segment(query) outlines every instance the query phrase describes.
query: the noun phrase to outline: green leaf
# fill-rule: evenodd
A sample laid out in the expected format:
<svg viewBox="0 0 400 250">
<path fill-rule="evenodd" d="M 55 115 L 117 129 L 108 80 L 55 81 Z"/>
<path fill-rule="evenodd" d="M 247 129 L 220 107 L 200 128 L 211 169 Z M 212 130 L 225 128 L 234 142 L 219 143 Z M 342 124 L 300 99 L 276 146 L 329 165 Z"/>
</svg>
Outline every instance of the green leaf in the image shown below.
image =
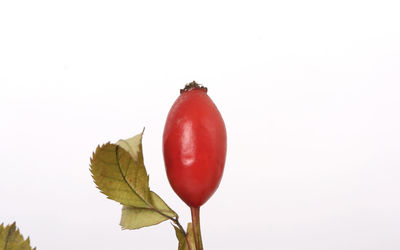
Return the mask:
<svg viewBox="0 0 400 250">
<path fill-rule="evenodd" d="M 0 225 L 0 249 L 9 250 L 32 250 L 29 237 L 25 240 L 24 239 L 22 235 L 20 234 L 19 230 L 16 226 L 16 225 L 15 221 L 12 225 L 7 225 L 5 228 L 3 224 Z M 37 249 L 35 248 L 32 249 L 35 250 Z"/>
<path fill-rule="evenodd" d="M 188 223 L 187 230 L 187 234 L 185 237 L 185 232 L 181 230 L 180 229 L 180 228 L 174 225 L 173 225 L 175 230 L 176 236 L 179 242 L 178 246 L 178 250 L 189 250 L 187 243 L 189 242 L 191 250 L 196 250 L 194 237 L 192 223 Z M 186 239 L 187 237 L 187 241 Z"/>
<path fill-rule="evenodd" d="M 157 224 L 170 218 L 177 217 L 177 214 L 156 194 L 149 189 L 149 179 L 144 164 L 142 146 L 142 133 L 126 140 L 120 140 L 115 144 L 108 143 L 102 146 L 97 148 L 92 157 L 90 166 L 94 181 L 100 191 L 110 199 L 117 201 L 123 205 L 120 225 L 124 229 L 136 229 Z"/>
</svg>

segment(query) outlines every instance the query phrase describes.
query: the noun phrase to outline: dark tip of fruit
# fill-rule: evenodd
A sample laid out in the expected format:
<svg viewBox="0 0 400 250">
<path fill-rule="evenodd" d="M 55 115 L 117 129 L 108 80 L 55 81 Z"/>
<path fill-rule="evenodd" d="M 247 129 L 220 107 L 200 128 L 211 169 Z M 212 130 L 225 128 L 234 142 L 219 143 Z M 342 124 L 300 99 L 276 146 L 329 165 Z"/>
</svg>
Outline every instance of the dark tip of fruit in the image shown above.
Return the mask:
<svg viewBox="0 0 400 250">
<path fill-rule="evenodd" d="M 185 92 L 187 92 L 194 89 L 199 89 L 204 91 L 207 92 L 207 88 L 202 85 L 197 83 L 194 81 L 191 82 L 185 85 L 185 88 L 180 90 L 180 92 L 181 94 Z"/>
</svg>

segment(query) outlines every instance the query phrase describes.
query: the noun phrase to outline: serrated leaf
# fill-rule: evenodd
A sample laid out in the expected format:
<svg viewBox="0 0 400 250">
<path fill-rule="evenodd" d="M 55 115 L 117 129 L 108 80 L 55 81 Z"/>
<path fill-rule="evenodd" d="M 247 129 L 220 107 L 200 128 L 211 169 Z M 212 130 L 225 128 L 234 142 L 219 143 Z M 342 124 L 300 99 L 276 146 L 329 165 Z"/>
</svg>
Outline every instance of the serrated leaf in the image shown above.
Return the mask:
<svg viewBox="0 0 400 250">
<path fill-rule="evenodd" d="M 20 234 L 19 230 L 16 226 L 16 225 L 15 221 L 14 223 L 5 227 L 4 228 L 4 224 L 0 224 L 0 249 L 9 250 L 32 250 L 29 237 L 25 240 L 24 239 L 22 235 Z M 32 249 L 35 250 L 37 249 L 35 248 Z"/>
<path fill-rule="evenodd" d="M 124 205 L 132 206 L 142 208 L 147 208 L 151 207 L 150 200 L 149 178 L 143 163 L 133 160 L 130 154 L 118 145 L 108 143 L 97 148 L 91 159 L 91 171 L 95 183 L 101 192 L 107 196 L 108 198 L 116 201 Z"/>
<path fill-rule="evenodd" d="M 144 164 L 142 146 L 142 133 L 126 140 L 121 140 L 114 144 L 109 143 L 97 148 L 91 159 L 91 171 L 95 182 L 97 186 L 107 197 L 120 203 L 123 205 L 120 224 L 123 229 L 136 229 L 157 224 L 170 218 L 177 217 L 177 214 L 156 194 L 149 189 L 149 179 Z"/>
<path fill-rule="evenodd" d="M 130 206 L 123 206 L 121 220 L 120 224 L 123 229 L 138 229 L 143 227 L 155 225 L 169 219 L 166 215 L 170 217 L 177 217 L 176 213 L 168 207 L 162 199 L 155 193 L 151 191 L 152 204 L 156 210 L 152 209 L 144 208 L 138 208 Z M 160 214 L 163 213 L 164 215 Z"/>
<path fill-rule="evenodd" d="M 185 232 L 184 232 L 178 227 L 174 225 L 173 225 L 175 230 L 176 236 L 179 242 L 178 246 L 178 250 L 196 250 L 195 243 L 195 241 L 193 231 L 192 223 L 188 223 L 186 235 L 185 237 Z M 188 246 L 188 241 L 190 245 L 190 249 Z"/>
</svg>

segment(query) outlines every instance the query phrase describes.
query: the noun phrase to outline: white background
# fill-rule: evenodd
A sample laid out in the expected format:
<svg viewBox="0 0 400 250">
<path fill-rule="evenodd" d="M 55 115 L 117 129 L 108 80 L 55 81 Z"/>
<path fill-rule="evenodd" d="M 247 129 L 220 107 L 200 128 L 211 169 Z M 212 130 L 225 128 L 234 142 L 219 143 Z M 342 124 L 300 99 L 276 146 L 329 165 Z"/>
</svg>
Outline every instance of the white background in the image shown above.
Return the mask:
<svg viewBox="0 0 400 250">
<path fill-rule="evenodd" d="M 207 250 L 235 249 L 318 250 L 400 250 L 400 114 L 400 4 L 396 1 L 130 1 L 53 0 L 21 1 L 2 0 L 0 7 L 0 221 L 7 223 L 16 221 L 23 234 L 31 236 L 32 243 L 40 250 L 87 249 L 178 249 L 172 226 L 166 222 L 157 226 L 134 231 L 121 231 L 119 225 L 120 205 L 106 198 L 94 186 L 89 171 L 89 159 L 96 145 L 136 135 L 145 125 L 144 152 L 151 188 L 161 195 L 181 216 L 181 223 L 189 222 L 189 211 L 170 188 L 165 174 L 161 149 L 161 137 L 167 113 L 185 83 L 195 80 L 208 87 L 210 96 L 219 108 L 225 120 L 228 132 L 228 152 L 225 173 L 219 189 L 201 210 L 204 245 Z"/>
</svg>

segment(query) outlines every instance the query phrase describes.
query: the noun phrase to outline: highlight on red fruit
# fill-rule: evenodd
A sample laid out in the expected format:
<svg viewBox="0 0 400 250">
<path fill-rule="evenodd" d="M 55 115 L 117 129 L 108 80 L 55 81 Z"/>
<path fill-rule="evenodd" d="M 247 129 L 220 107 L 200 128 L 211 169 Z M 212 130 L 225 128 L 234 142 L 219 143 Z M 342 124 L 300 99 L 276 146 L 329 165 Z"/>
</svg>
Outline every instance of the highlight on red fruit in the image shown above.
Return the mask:
<svg viewBox="0 0 400 250">
<path fill-rule="evenodd" d="M 222 117 L 216 106 L 208 95 L 206 88 L 194 82 L 188 84 L 180 91 L 180 95 L 174 103 L 169 112 L 164 129 L 163 138 L 163 153 L 166 170 L 169 182 L 173 189 L 182 200 L 190 207 L 199 207 L 205 203 L 213 194 L 219 186 L 224 170 L 227 146 L 226 128 Z"/>
</svg>

